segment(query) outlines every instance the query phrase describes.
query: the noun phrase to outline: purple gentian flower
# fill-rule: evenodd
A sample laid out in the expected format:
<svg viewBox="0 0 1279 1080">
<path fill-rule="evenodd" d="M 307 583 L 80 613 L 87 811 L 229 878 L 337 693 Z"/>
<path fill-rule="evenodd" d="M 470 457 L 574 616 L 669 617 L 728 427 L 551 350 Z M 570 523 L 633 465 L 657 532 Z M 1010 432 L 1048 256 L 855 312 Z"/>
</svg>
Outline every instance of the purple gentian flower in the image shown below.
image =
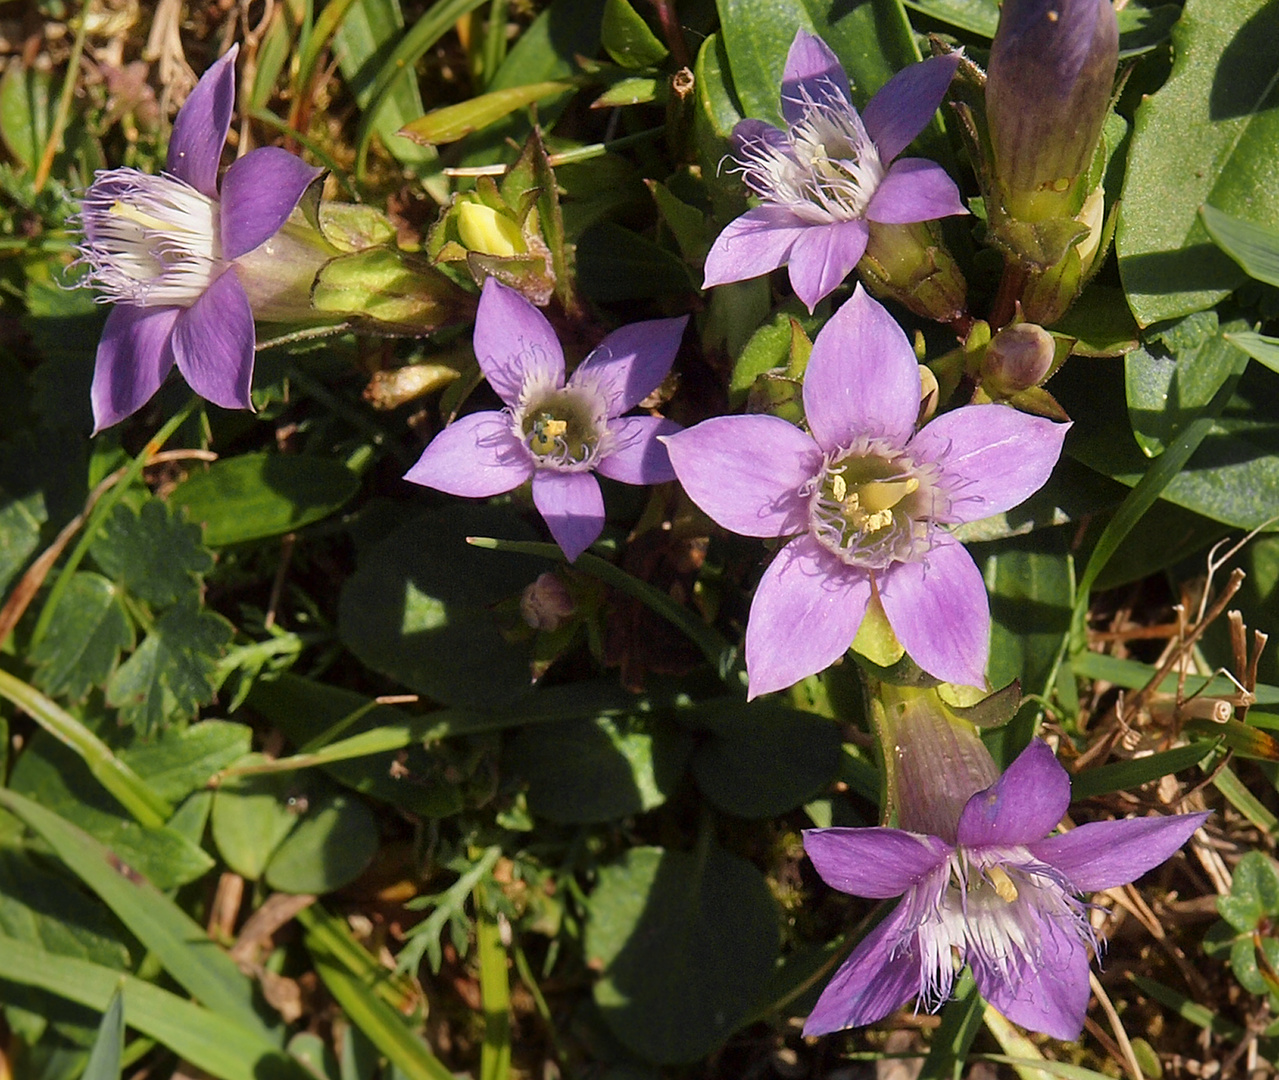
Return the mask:
<svg viewBox="0 0 1279 1080">
<path fill-rule="evenodd" d="M 835 289 L 860 260 L 868 244 L 869 222 L 907 224 L 967 213 L 954 182 L 938 164 L 917 157 L 894 160 L 928 124 L 944 97 L 961 57 L 956 53 L 932 58 L 901 70 L 872 99 L 861 116 L 852 104 L 848 77 L 832 52 L 820 38 L 799 29 L 790 48 L 782 82 L 781 105 L 788 132 L 754 119 L 741 120 L 734 129 L 735 158 L 747 185 L 763 202 L 728 224 L 706 258 L 704 288 L 755 277 L 788 263 L 792 288 L 809 309 Z"/>
<path fill-rule="evenodd" d="M 793 537 L 763 574 L 752 603 L 745 642 L 749 697 L 788 686 L 834 663 L 853 641 L 874 592 L 904 649 L 926 672 L 946 681 L 982 687 L 989 646 L 989 607 L 983 578 L 968 552 L 940 526 L 981 519 L 1015 506 L 1044 484 L 1058 459 L 1067 427 L 1002 405 L 965 406 L 943 414 L 916 432 L 921 394 L 919 367 L 903 331 L 860 285 L 816 336 L 801 392 L 810 434 L 775 416 L 759 414 L 712 418 L 666 440 L 675 473 L 691 498 L 717 523 L 738 534 L 759 537 Z"/>
<path fill-rule="evenodd" d="M 281 148 L 258 148 L 232 164 L 218 186 L 218 168 L 234 105 L 237 45 L 206 71 L 176 117 L 163 174 L 155 177 L 127 167 L 98 172 L 82 201 L 80 260 L 90 268 L 84 283 L 101 289 L 103 300 L 114 303 L 98 349 L 91 395 L 96 431 L 114 424 L 140 408 L 157 390 L 175 363 L 192 388 L 217 406 L 249 409 L 255 339 L 253 309 L 237 272 L 237 262 L 264 245 L 284 224 L 319 171 Z"/>
<path fill-rule="evenodd" d="M 955 957 L 970 966 L 982 997 L 1012 1021 L 1061 1040 L 1074 1040 L 1081 1032 L 1089 996 L 1088 947 L 1098 948 L 1087 915 L 1088 905 L 1077 896 L 1128 883 L 1171 856 L 1205 820 L 1207 813 L 1094 822 L 1053 837 L 1046 835 L 1059 823 L 1070 801 L 1070 779 L 1047 745 L 1035 739 L 994 784 L 970 797 L 947 836 L 930 835 L 891 828 L 837 828 L 806 830 L 804 848 L 825 882 L 844 892 L 873 899 L 903 898 L 896 908 L 862 940 L 825 989 L 803 1030 L 811 1036 L 877 1021 L 916 997 L 932 1011 L 948 1000 L 956 972 Z"/>
<path fill-rule="evenodd" d="M 608 335 L 566 379 L 563 351 L 546 317 L 518 292 L 490 278 L 485 281 L 476 317 L 473 348 L 483 373 L 508 408 L 466 415 L 439 432 L 404 478 L 458 496 L 486 497 L 510 491 L 531 478 L 533 502 L 570 562 L 599 537 L 605 520 L 602 494 L 595 473 L 629 484 L 648 485 L 675 479 L 659 437 L 680 431 L 679 424 L 654 416 L 623 417 L 663 381 L 676 355 L 688 317 L 646 321 L 625 326 Z"/>
</svg>

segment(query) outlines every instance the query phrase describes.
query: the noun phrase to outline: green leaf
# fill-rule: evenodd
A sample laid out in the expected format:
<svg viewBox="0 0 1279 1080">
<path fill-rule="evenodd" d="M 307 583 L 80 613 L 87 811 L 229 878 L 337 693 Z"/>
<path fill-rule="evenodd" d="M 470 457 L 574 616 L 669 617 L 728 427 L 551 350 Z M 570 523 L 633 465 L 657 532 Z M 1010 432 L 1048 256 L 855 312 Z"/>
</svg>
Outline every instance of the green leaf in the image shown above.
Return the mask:
<svg viewBox="0 0 1279 1080">
<path fill-rule="evenodd" d="M 112 996 L 107 1009 L 103 1014 L 87 1065 L 80 1080 L 119 1080 L 121 1075 L 123 1046 L 125 1032 L 123 986 L 119 986 Z"/>
<path fill-rule="evenodd" d="M 1222 917 L 1238 932 L 1248 934 L 1259 927 L 1263 919 L 1271 920 L 1279 915 L 1279 873 L 1271 860 L 1259 850 L 1246 853 L 1234 869 L 1230 895 L 1216 897 L 1217 908 Z"/>
<path fill-rule="evenodd" d="M 1091 768 L 1071 778 L 1072 802 L 1118 791 L 1134 790 L 1144 784 L 1181 771 L 1196 765 L 1214 751 L 1216 741 L 1202 741 L 1144 757 Z"/>
<path fill-rule="evenodd" d="M 7 64 L 0 82 L 0 136 L 13 158 L 29 171 L 35 168 L 48 140 L 52 111 L 50 99 L 51 77 L 49 71 L 26 67 L 20 60 Z"/>
<path fill-rule="evenodd" d="M 999 9 L 997 0 L 902 0 L 905 6 L 943 22 L 986 38 L 993 38 L 998 25 Z"/>
<path fill-rule="evenodd" d="M 1125 372 L 1130 421 L 1139 445 L 1147 456 L 1156 457 L 1193 420 L 1207 407 L 1219 389 L 1241 365 L 1241 352 L 1219 332 L 1215 312 L 1205 312 L 1187 316 L 1180 324 L 1192 323 L 1205 332 L 1195 340 L 1163 349 L 1153 345 L 1130 352 L 1125 358 Z M 1243 330 L 1246 325 L 1240 319 L 1228 324 L 1226 330 Z"/>
<path fill-rule="evenodd" d="M 1122 290 L 1104 285 L 1092 284 L 1052 328 L 1054 332 L 1077 339 L 1071 355 L 1094 357 L 1108 357 L 1126 354 L 1139 346 L 1139 332 Z"/>
<path fill-rule="evenodd" d="M 174 888 L 202 877 L 214 863 L 199 846 L 166 826 L 144 828 L 127 817 L 108 793 L 92 781 L 86 764 L 70 749 L 42 730 L 32 737 L 17 760 L 10 779 L 11 790 L 37 800 L 112 849 L 120 857 L 162 889 Z"/>
<path fill-rule="evenodd" d="M 1187 0 L 1181 19 L 1172 30 L 1174 66 L 1166 85 L 1139 106 L 1128 161 L 1116 244 L 1123 283 L 1138 324 L 1145 325 L 1208 308 L 1240 284 L 1246 275 L 1212 243 L 1198 211 L 1205 202 L 1227 214 L 1268 221 L 1279 220 L 1279 194 L 1273 149 L 1279 139 L 1279 109 L 1274 108 L 1279 59 L 1271 43 L 1279 37 L 1279 9 L 1265 0 Z"/>
<path fill-rule="evenodd" d="M 30 659 L 37 667 L 34 681 L 47 693 L 77 701 L 83 700 L 91 689 L 105 684 L 116 667 L 121 651 L 132 649 L 135 640 L 132 626 L 122 604 L 118 587 L 106 578 L 92 572 L 78 572 L 72 577 L 43 637 L 30 652 Z"/>
<path fill-rule="evenodd" d="M 491 606 L 520 592 L 545 568 L 540 561 L 468 546 L 465 537 L 472 534 L 529 537 L 530 529 L 510 512 L 473 504 L 455 504 L 408 522 L 361 556 L 356 573 L 346 580 L 340 599 L 338 625 L 342 640 L 368 667 L 444 704 L 481 708 L 503 706 L 530 691 L 530 646 L 511 644 L 503 637 Z"/>
<path fill-rule="evenodd" d="M 576 269 L 579 286 L 585 295 L 601 304 L 686 293 L 695 288 L 687 263 L 673 252 L 653 241 L 611 221 L 603 221 L 586 230 L 578 240 Z"/>
<path fill-rule="evenodd" d="M 0 485 L 0 595 L 6 591 L 10 582 L 14 579 L 40 544 L 41 526 L 46 519 L 43 494 L 36 490 L 20 498 L 12 497 Z"/>
<path fill-rule="evenodd" d="M 483 94 L 460 103 L 433 110 L 403 127 L 400 134 L 422 144 L 431 146 L 457 141 L 474 132 L 485 128 L 517 110 L 575 88 L 573 83 L 561 81 L 544 81 Z"/>
<path fill-rule="evenodd" d="M 207 934 L 205 929 L 124 862 L 114 852 L 56 814 L 12 791 L 0 789 L 0 805 L 23 821 L 51 846 L 60 860 L 86 884 L 145 947 L 155 954 L 168 973 L 190 994 L 257 1039 L 270 1038 L 253 1005 L 253 985 L 229 957 Z"/>
<path fill-rule="evenodd" d="M 669 51 L 651 30 L 644 19 L 627 0 L 606 0 L 601 28 L 601 43 L 614 61 L 623 67 L 635 70 L 657 66 L 669 55 Z"/>
<path fill-rule="evenodd" d="M 213 555 L 204 547 L 199 527 L 183 521 L 160 499 L 148 499 L 138 512 L 123 502 L 116 506 L 93 541 L 90 549 L 92 556 L 104 573 L 118 581 L 132 594 L 150 603 L 162 605 L 197 595 L 202 575 L 214 567 Z"/>
<path fill-rule="evenodd" d="M 220 460 L 203 471 L 194 473 L 170 493 L 169 502 L 173 508 L 185 508 L 187 521 L 204 526 L 203 542 L 213 547 L 276 536 L 295 531 L 328 516 L 345 504 L 359 488 L 359 477 L 338 460 L 309 455 L 245 454 Z"/>
<path fill-rule="evenodd" d="M 517 732 L 506 748 L 507 771 L 528 782 L 528 808 L 535 814 L 557 822 L 578 823 L 604 822 L 649 810 L 664 803 L 681 778 L 692 747 L 688 735 L 667 723 L 642 717 L 626 716 L 616 718 L 602 717 L 542 725 Z"/>
<path fill-rule="evenodd" d="M 1214 242 L 1236 261 L 1250 276 L 1273 286 L 1279 286 L 1279 230 L 1225 213 L 1206 203 L 1200 209 L 1200 214 L 1207 229 Z"/>
<path fill-rule="evenodd" d="M 21 940 L 0 937 L 0 979 L 40 988 L 103 1013 L 109 1007 L 112 996 L 123 985 L 126 1024 L 170 1048 L 177 1056 L 223 1080 L 314 1080 L 299 1064 L 291 1060 L 262 1035 L 211 1008 L 198 1005 L 140 979 L 81 960 L 51 954 Z"/>
<path fill-rule="evenodd" d="M 1279 372 L 1279 338 L 1269 337 L 1251 332 L 1235 332 L 1225 335 L 1230 343 L 1273 371 Z"/>
<path fill-rule="evenodd" d="M 710 844 L 695 855 L 652 847 L 632 847 L 618 862 L 602 867 L 590 900 L 585 942 L 589 966 L 602 970 L 593 994 L 608 1026 L 629 1049 L 658 1064 L 690 1063 L 720 1047 L 749 1013 L 767 985 L 777 953 L 777 911 L 763 876 L 749 863 Z"/>
<path fill-rule="evenodd" d="M 333 891 L 353 881 L 370 863 L 378 849 L 379 831 L 377 822 L 365 804 L 354 796 L 329 792 L 318 798 L 311 797 L 309 806 L 296 827 L 287 835 L 271 857 L 265 873 L 265 881 L 272 889 L 293 894 L 321 894 Z"/>
<path fill-rule="evenodd" d="M 983 573 L 990 595 L 992 622 L 991 658 L 987 674 L 993 686 L 1004 687 L 1017 678 L 1026 693 L 1043 694 L 1048 690 L 1059 651 L 1070 629 L 1073 596 L 1073 561 L 1068 549 L 1070 540 L 1061 530 L 1041 531 L 1029 537 L 973 548 L 972 555 Z"/>
<path fill-rule="evenodd" d="M 214 774 L 248 754 L 253 730 L 245 725 L 219 720 L 208 720 L 180 729 L 170 728 L 162 731 L 150 743 L 138 743 L 122 751 L 120 757 L 139 774 L 155 792 L 175 803 L 184 799 L 195 790 L 203 788 Z"/>
<path fill-rule="evenodd" d="M 698 744 L 690 764 L 701 793 L 720 810 L 742 817 L 760 819 L 777 817 L 812 799 L 834 780 L 840 768 L 842 754 L 840 729 L 834 722 L 822 716 L 791 709 L 767 698 L 743 704 L 739 701 L 705 706 L 679 714 L 680 722 L 709 731 L 711 736 Z"/>
<path fill-rule="evenodd" d="M 259 880 L 278 847 L 299 822 L 300 804 L 294 793 L 296 782 L 295 777 L 282 773 L 250 773 L 245 775 L 233 775 L 223 780 L 215 794 L 211 817 L 212 834 L 219 853 L 230 868 L 249 880 Z M 265 761 L 261 754 L 251 754 L 235 764 L 245 766 Z"/>
<path fill-rule="evenodd" d="M 122 721 L 145 733 L 154 730 L 175 719 L 193 717 L 200 706 L 212 700 L 216 687 L 214 678 L 219 660 L 233 637 L 233 627 L 219 615 L 198 610 L 196 599 L 187 599 L 170 609 L 157 623 L 138 649 L 117 670 L 107 685 L 107 702 L 119 709 Z"/>
</svg>

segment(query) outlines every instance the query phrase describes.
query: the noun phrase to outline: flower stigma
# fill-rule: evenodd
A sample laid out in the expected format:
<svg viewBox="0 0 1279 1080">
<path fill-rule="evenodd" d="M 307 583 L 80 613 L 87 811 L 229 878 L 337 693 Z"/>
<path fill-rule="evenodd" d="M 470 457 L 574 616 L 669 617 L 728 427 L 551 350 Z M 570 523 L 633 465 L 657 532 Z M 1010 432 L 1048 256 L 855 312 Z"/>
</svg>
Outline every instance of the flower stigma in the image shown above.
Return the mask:
<svg viewBox="0 0 1279 1080">
<path fill-rule="evenodd" d="M 580 471 L 591 468 L 601 455 L 601 442 L 606 428 L 606 417 L 602 417 L 593 396 L 576 387 L 567 387 L 552 392 L 521 410 L 515 418 L 516 433 L 541 465 L 562 471 Z"/>
</svg>

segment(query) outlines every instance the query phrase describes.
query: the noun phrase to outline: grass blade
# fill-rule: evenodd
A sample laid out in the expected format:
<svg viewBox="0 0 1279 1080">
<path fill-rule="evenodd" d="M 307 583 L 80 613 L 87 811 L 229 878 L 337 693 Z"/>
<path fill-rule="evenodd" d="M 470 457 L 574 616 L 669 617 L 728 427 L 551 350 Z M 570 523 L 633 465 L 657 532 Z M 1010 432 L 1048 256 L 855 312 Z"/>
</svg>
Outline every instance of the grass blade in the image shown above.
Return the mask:
<svg viewBox="0 0 1279 1080">
<path fill-rule="evenodd" d="M 124 1037 L 124 1003 L 122 986 L 118 986 L 102 1019 L 85 1069 L 80 1080 L 120 1080 Z"/>
</svg>

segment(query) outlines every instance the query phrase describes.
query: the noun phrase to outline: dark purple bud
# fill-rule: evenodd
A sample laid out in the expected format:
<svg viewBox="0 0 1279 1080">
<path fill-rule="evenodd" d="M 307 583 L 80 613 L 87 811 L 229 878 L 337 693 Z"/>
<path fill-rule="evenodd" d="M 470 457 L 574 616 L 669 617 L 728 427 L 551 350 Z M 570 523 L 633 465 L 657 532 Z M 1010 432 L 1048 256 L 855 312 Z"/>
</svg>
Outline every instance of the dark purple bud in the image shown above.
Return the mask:
<svg viewBox="0 0 1279 1080">
<path fill-rule="evenodd" d="M 998 332 L 987 348 L 981 367 L 983 384 L 1005 396 L 1039 385 L 1051 371 L 1055 355 L 1055 340 L 1050 333 L 1034 323 L 1020 323 L 1007 326 Z"/>
<path fill-rule="evenodd" d="M 1061 212 L 1078 176 L 1088 168 L 1098 142 L 1114 84 L 1118 52 L 1118 26 L 1111 0 L 1005 0 L 990 56 L 986 89 L 986 107 L 994 158 L 994 170 L 1010 215 L 1024 222 L 1074 214 Z"/>
<path fill-rule="evenodd" d="M 520 613 L 526 624 L 534 629 L 551 632 L 559 628 L 576 610 L 576 605 L 564 583 L 554 573 L 546 572 L 524 589 L 520 601 Z"/>
</svg>

